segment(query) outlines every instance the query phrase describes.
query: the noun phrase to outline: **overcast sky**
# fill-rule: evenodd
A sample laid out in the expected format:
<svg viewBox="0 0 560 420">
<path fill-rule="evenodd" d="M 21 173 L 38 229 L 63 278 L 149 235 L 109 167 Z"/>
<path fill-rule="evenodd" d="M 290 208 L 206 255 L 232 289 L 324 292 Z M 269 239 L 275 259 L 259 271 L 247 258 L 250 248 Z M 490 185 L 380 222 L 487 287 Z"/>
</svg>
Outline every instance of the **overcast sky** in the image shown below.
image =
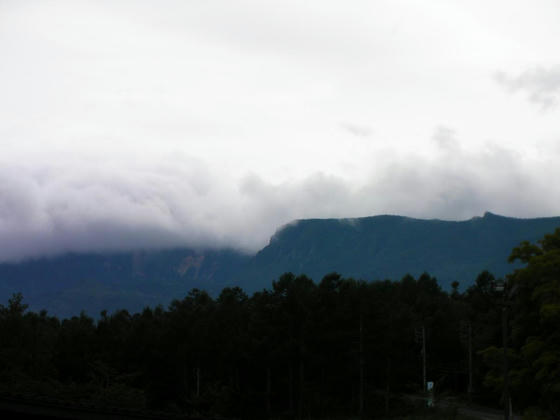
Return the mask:
<svg viewBox="0 0 560 420">
<path fill-rule="evenodd" d="M 390 213 L 422 218 L 467 219 L 489 211 L 515 217 L 560 216 L 560 3 L 556 0 L 506 1 L 402 0 L 310 0 L 50 1 L 0 0 L 0 262 L 72 251 L 94 251 L 175 246 L 217 247 L 228 246 L 252 252 L 264 246 L 278 227 L 294 219 L 316 217 L 354 217 Z"/>
</svg>

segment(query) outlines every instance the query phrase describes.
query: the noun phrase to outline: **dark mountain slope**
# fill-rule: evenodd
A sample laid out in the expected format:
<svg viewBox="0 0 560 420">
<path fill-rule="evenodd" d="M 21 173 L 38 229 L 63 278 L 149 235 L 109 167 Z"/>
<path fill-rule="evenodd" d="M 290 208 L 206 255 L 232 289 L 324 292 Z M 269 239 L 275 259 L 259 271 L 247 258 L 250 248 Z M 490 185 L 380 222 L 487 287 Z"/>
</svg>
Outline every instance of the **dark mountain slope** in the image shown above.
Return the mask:
<svg viewBox="0 0 560 420">
<path fill-rule="evenodd" d="M 380 216 L 352 219 L 319 219 L 303 220 L 287 225 L 275 234 L 268 245 L 255 256 L 240 282 L 247 290 L 255 290 L 287 271 L 306 274 L 318 281 L 325 273 L 336 271 L 346 276 L 370 280 L 379 279 L 399 279 L 407 273 L 418 275 L 425 271 L 437 277 L 444 288 L 448 288 L 455 279 L 464 287 L 472 283 L 479 272 L 486 269 L 499 276 L 509 273 L 514 268 L 506 262 L 512 248 L 524 240 L 535 241 L 560 226 L 560 218 L 515 219 L 487 213 L 483 216 L 464 221 L 423 220 L 397 216 Z"/>
<path fill-rule="evenodd" d="M 141 310 L 148 305 L 168 304 L 172 299 L 184 297 L 192 288 L 202 288 L 213 294 L 217 294 L 228 284 L 233 274 L 245 267 L 250 257 L 230 250 L 197 252 L 189 249 L 176 249 L 176 250 L 131 252 L 114 254 L 71 254 L 54 258 L 33 260 L 18 264 L 0 264 L 0 302 L 5 303 L 14 292 L 22 292 L 26 302 L 35 310 L 46 308 L 50 312 L 60 316 L 77 315 L 83 308 L 89 315 L 97 316 L 101 310 L 127 309 L 132 312 Z"/>
<path fill-rule="evenodd" d="M 344 276 L 368 280 L 385 279 L 399 279 L 407 273 L 417 276 L 426 271 L 437 277 L 443 287 L 447 289 L 452 281 L 458 280 L 463 288 L 471 284 L 482 270 L 488 270 L 500 277 L 515 268 L 506 262 L 512 248 L 524 240 L 535 241 L 560 226 L 560 218 L 516 219 L 487 213 L 482 217 L 458 222 L 416 219 L 398 216 L 380 216 L 352 219 L 315 219 L 298 221 L 282 228 L 271 239 L 270 244 L 252 257 L 228 250 L 199 252 L 187 249 L 159 251 L 127 252 L 116 254 L 72 254 L 55 258 L 34 260 L 16 264 L 0 264 L 0 303 L 5 303 L 13 293 L 21 291 L 33 310 L 45 309 L 59 316 L 77 315 L 83 308 L 89 315 L 97 316 L 102 309 L 112 310 L 126 308 L 133 313 L 148 305 L 167 304 L 173 299 L 182 298 L 193 288 L 201 288 L 216 296 L 224 286 L 240 285 L 249 293 L 271 287 L 271 282 L 285 272 L 304 273 L 318 282 L 326 273 L 336 271 Z"/>
</svg>

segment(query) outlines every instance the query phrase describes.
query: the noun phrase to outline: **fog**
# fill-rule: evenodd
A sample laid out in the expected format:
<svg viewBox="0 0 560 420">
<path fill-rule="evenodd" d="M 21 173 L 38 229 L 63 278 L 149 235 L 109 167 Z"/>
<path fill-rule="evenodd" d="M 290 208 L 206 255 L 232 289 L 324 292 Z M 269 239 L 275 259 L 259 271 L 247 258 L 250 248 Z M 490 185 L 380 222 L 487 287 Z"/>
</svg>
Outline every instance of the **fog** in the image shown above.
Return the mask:
<svg viewBox="0 0 560 420">
<path fill-rule="evenodd" d="M 362 181 L 317 172 L 301 179 L 279 183 L 268 182 L 255 173 L 236 178 L 225 171 L 201 160 L 175 156 L 156 162 L 115 162 L 109 165 L 85 160 L 64 163 L 30 162 L 3 164 L 0 173 L 0 260 L 7 261 L 66 252 L 124 250 L 184 246 L 198 248 L 230 247 L 251 253 L 263 247 L 277 228 L 297 218 L 355 217 L 382 214 L 397 214 L 420 218 L 467 219 L 487 211 L 518 217 L 552 216 L 560 214 L 560 191 L 553 184 L 560 174 L 554 159 L 532 159 L 520 157 L 513 151 L 492 146 L 475 154 L 464 152 L 449 129 L 439 128 L 433 136 L 440 152 L 429 159 L 413 154 L 386 159 L 372 156 L 372 167 L 368 178 Z"/>
<path fill-rule="evenodd" d="M 515 217 L 560 216 L 560 188 L 556 185 L 560 164 L 559 82 L 556 40 L 560 38 L 557 2 L 545 0 L 512 2 L 409 1 L 357 1 L 351 5 L 336 0 L 207 2 L 88 1 L 26 2 L 0 1 L 0 237 L 0 262 L 71 252 L 107 251 L 169 247 L 234 248 L 251 254 L 265 245 L 277 228 L 295 219 L 396 214 L 422 218 L 467 219 L 489 211 Z"/>
</svg>

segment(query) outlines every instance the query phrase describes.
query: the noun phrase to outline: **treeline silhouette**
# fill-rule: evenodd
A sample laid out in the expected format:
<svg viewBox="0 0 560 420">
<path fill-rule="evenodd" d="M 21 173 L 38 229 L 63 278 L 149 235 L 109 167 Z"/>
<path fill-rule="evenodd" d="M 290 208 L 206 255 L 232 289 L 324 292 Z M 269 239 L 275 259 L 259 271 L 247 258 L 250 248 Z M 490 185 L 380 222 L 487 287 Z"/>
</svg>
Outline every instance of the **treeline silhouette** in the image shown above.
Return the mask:
<svg viewBox="0 0 560 420">
<path fill-rule="evenodd" d="M 194 416 L 218 416 L 238 418 L 317 418 L 341 415 L 388 416 L 405 414 L 411 400 L 401 396 L 421 392 L 424 379 L 422 350 L 425 346 L 426 379 L 435 383 L 435 395 L 462 394 L 484 404 L 499 406 L 503 401 L 503 310 L 509 313 L 508 383 L 516 410 L 533 409 L 557 417 L 560 380 L 560 229 L 537 244 L 524 243 L 513 251 L 511 259 L 519 259 L 527 265 L 508 276 L 505 292 L 498 290 L 496 280 L 488 271 L 480 274 L 473 285 L 461 293 L 456 282 L 451 292 L 444 292 L 429 274 L 392 281 L 364 282 L 329 273 L 317 284 L 304 275 L 284 274 L 268 288 L 249 297 L 239 288 L 225 288 L 215 300 L 202 290 L 192 289 L 184 299 L 132 314 L 123 309 L 110 314 L 104 311 L 96 321 L 84 313 L 62 321 L 46 312 L 28 312 L 20 294 L 14 295 L 5 306 L 0 304 L 0 389 L 4 394 L 86 401 L 94 406 L 160 410 Z"/>
</svg>

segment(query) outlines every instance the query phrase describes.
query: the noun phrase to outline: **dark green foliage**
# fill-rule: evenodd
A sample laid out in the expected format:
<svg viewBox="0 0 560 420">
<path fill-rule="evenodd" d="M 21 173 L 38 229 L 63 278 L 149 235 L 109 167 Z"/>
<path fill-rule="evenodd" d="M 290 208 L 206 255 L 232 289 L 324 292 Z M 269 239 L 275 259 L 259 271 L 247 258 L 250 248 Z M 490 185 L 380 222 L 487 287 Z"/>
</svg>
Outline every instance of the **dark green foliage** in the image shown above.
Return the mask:
<svg viewBox="0 0 560 420">
<path fill-rule="evenodd" d="M 183 300 L 175 300 L 166 308 L 146 308 L 135 315 L 121 309 L 110 314 L 103 310 L 97 322 L 84 314 L 60 321 L 43 313 L 26 312 L 21 295 L 14 296 L 5 307 L 0 307 L 0 326 L 2 345 L 0 370 L 4 391 L 16 389 L 29 393 L 71 400 L 84 400 L 105 407 L 147 408 L 181 412 L 191 415 L 220 415 L 239 418 L 265 418 L 269 416 L 306 417 L 356 414 L 359 395 L 360 356 L 363 360 L 365 384 L 364 402 L 366 413 L 402 413 L 403 405 L 396 400 L 398 393 L 418 391 L 421 387 L 420 345 L 414 341 L 415 329 L 424 324 L 428 332 L 428 375 L 440 388 L 460 392 L 465 390 L 465 378 L 459 367 L 464 354 L 457 331 L 460 313 L 455 307 L 458 303 L 439 288 L 435 278 L 425 274 L 416 279 L 408 276 L 399 282 L 368 282 L 346 279 L 335 273 L 325 276 L 318 285 L 308 277 L 285 273 L 270 288 L 249 297 L 239 288 L 225 288 L 216 300 L 203 291 L 194 288 Z"/>
<path fill-rule="evenodd" d="M 513 250 L 510 259 L 519 259 L 528 265 L 511 274 L 508 282 L 509 287 L 512 334 L 511 353 L 511 362 L 512 366 L 511 379 L 514 395 L 526 404 L 535 403 L 548 410 L 548 415 L 554 418 L 560 418 L 560 241 L 560 228 L 552 234 L 547 235 L 535 245 L 526 242 Z"/>
</svg>

